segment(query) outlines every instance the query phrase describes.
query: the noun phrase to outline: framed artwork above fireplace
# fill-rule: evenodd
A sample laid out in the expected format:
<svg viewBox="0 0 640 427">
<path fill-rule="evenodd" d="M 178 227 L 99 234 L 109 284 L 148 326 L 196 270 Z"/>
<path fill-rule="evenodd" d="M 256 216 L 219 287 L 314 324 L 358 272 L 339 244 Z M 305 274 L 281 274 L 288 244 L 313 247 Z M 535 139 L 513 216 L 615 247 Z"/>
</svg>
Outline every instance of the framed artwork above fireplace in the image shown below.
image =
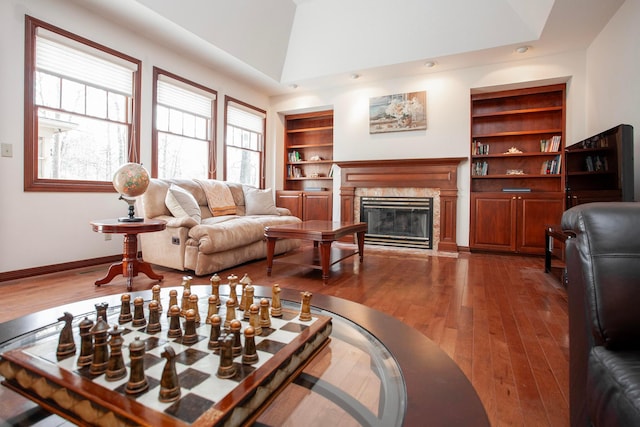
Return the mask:
<svg viewBox="0 0 640 427">
<path fill-rule="evenodd" d="M 426 91 L 412 92 L 370 98 L 370 104 L 369 108 L 370 118 L 369 122 L 370 130 L 370 134 L 404 131 L 423 130 L 427 128 L 426 113 Z"/>
</svg>

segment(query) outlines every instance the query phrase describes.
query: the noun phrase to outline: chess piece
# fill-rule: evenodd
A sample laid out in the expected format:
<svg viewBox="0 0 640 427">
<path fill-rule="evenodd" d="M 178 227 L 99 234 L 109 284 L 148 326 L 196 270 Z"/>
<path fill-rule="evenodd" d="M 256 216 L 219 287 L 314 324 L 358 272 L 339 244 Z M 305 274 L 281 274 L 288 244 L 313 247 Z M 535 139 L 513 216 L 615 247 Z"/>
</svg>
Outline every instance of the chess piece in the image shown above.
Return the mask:
<svg viewBox="0 0 640 427">
<path fill-rule="evenodd" d="M 211 295 L 217 297 L 217 305 L 219 306 L 221 305 L 220 301 L 220 297 L 219 290 L 221 279 L 217 274 L 214 274 L 211 278 L 210 280 L 211 284 Z"/>
<path fill-rule="evenodd" d="M 176 355 L 174 349 L 170 346 L 165 346 L 164 350 L 161 354 L 166 360 L 163 370 L 160 383 L 159 400 L 162 402 L 171 402 L 176 400 L 180 397 L 181 393 L 179 382 L 179 378 L 176 371 L 175 362 Z"/>
<path fill-rule="evenodd" d="M 308 292 L 304 291 L 306 292 L 301 292 L 302 300 L 301 309 L 299 317 L 299 320 L 304 321 L 310 321 L 312 318 L 310 312 L 310 302 L 312 295 L 312 293 Z"/>
<path fill-rule="evenodd" d="M 109 351 L 107 345 L 107 336 L 109 327 L 106 321 L 99 315 L 95 324 L 91 329 L 91 333 L 93 337 L 94 345 L 94 351 L 92 361 L 90 367 L 90 374 L 97 375 L 104 373 L 107 368 L 109 357 Z"/>
<path fill-rule="evenodd" d="M 250 317 L 249 321 L 250 325 L 254 328 L 254 332 L 256 336 L 261 336 L 262 334 L 262 327 L 260 326 L 259 315 L 259 309 L 258 305 L 254 304 L 252 304 L 249 309 L 250 313 Z"/>
<path fill-rule="evenodd" d="M 188 276 L 183 276 L 181 286 L 183 287 L 183 291 L 187 291 L 191 292 L 191 282 L 193 278 L 192 277 L 193 276 Z"/>
<path fill-rule="evenodd" d="M 230 325 L 230 330 L 234 337 L 232 348 L 232 354 L 234 358 L 242 354 L 241 331 L 241 322 L 235 318 Z"/>
<path fill-rule="evenodd" d="M 217 377 L 224 379 L 232 378 L 236 374 L 236 369 L 233 364 L 232 347 L 234 339 L 233 334 L 224 334 L 219 337 L 220 349 L 220 362 L 217 373 Z"/>
<path fill-rule="evenodd" d="M 234 302 L 233 303 L 233 308 L 238 307 L 237 292 L 236 288 L 238 284 L 238 277 L 234 274 L 232 274 L 228 276 L 230 290 L 229 293 L 229 299 Z"/>
<path fill-rule="evenodd" d="M 194 310 L 188 309 L 185 314 L 185 329 L 184 334 L 182 338 L 182 345 L 190 345 L 195 344 L 198 340 L 196 329 L 195 321 L 196 317 Z"/>
<path fill-rule="evenodd" d="M 133 317 L 130 306 L 130 301 L 131 297 L 130 294 L 123 294 L 121 297 L 121 305 L 120 314 L 118 320 L 119 324 L 127 323 L 131 321 Z"/>
<path fill-rule="evenodd" d="M 169 307 L 168 314 L 170 318 L 169 325 L 169 329 L 167 335 L 168 338 L 177 338 L 182 336 L 182 332 L 180 319 L 180 315 L 181 311 L 179 305 L 175 304 Z"/>
<path fill-rule="evenodd" d="M 191 294 L 191 290 L 185 290 L 182 295 L 181 304 L 181 316 L 184 317 L 186 312 L 189 308 L 190 302 L 189 304 L 189 299 Z"/>
<path fill-rule="evenodd" d="M 242 287 L 241 301 L 240 302 L 239 309 L 246 312 L 251 303 L 246 304 L 246 297 L 245 290 L 248 285 L 251 285 L 252 281 L 246 272 L 245 274 L 239 282 Z M 248 316 L 245 317 L 248 318 Z"/>
<path fill-rule="evenodd" d="M 161 289 L 160 285 L 154 285 L 152 288 L 152 300 L 156 301 L 158 304 L 158 312 L 162 314 L 163 308 L 161 303 L 160 292 L 161 294 Z"/>
<path fill-rule="evenodd" d="M 136 336 L 129 346 L 130 362 L 130 376 L 125 388 L 125 393 L 132 395 L 140 394 L 148 389 L 149 385 L 145 372 L 144 367 L 145 345 L 144 341 L 140 340 L 140 336 Z"/>
<path fill-rule="evenodd" d="M 80 354 L 76 364 L 80 367 L 90 366 L 93 356 L 93 337 L 91 333 L 91 329 L 94 324 L 95 323 L 86 317 L 79 323 L 80 337 Z"/>
<path fill-rule="evenodd" d="M 264 328 L 269 328 L 271 325 L 271 321 L 269 313 L 269 302 L 266 298 L 262 298 L 260 301 L 259 322 L 261 327 Z"/>
<path fill-rule="evenodd" d="M 282 317 L 282 309 L 280 297 L 281 287 L 280 289 L 279 284 L 274 284 L 272 287 L 272 299 L 270 312 L 272 317 Z"/>
<path fill-rule="evenodd" d="M 250 317 L 250 307 L 254 302 L 254 287 L 250 284 L 245 287 L 245 304 L 244 319 L 249 319 Z"/>
<path fill-rule="evenodd" d="M 122 330 L 118 329 L 118 325 L 114 325 L 113 328 L 109 332 L 110 338 L 108 343 L 110 348 L 110 356 L 105 374 L 105 379 L 108 381 L 115 381 L 125 377 L 126 375 L 126 369 L 122 353 L 122 347 L 124 340 L 122 337 Z"/>
<path fill-rule="evenodd" d="M 73 316 L 70 312 L 65 312 L 62 317 L 58 318 L 58 321 L 64 321 L 65 324 L 60 333 L 56 354 L 57 360 L 61 360 L 75 354 L 76 350 L 76 346 L 74 340 L 72 326 Z"/>
<path fill-rule="evenodd" d="M 198 304 L 198 296 L 195 294 L 191 294 L 189 297 L 189 308 L 193 310 L 195 313 L 195 321 L 198 325 L 201 321 Z"/>
<path fill-rule="evenodd" d="M 169 306 L 170 308 L 175 305 L 177 306 L 178 305 L 177 298 L 178 293 L 175 289 L 171 289 L 169 293 Z M 167 315 L 169 318 L 169 312 L 168 310 Z"/>
<path fill-rule="evenodd" d="M 213 314 L 209 320 L 209 322 L 211 325 L 210 335 L 210 339 L 208 345 L 208 349 L 214 351 L 214 353 L 218 353 L 220 344 L 218 340 L 220 336 L 221 331 L 220 330 L 221 322 L 222 324 L 221 317 L 217 314 Z"/>
<path fill-rule="evenodd" d="M 149 308 L 149 321 L 146 330 L 147 333 L 151 334 L 156 333 L 161 331 L 160 315 L 159 304 L 155 299 L 149 302 L 148 310 Z"/>
<path fill-rule="evenodd" d="M 218 297 L 215 295 L 211 295 L 208 299 L 208 311 L 207 316 L 206 323 L 210 323 L 212 315 L 218 314 L 218 310 L 219 302 Z"/>
<path fill-rule="evenodd" d="M 96 322 L 98 317 L 102 317 L 106 323 L 107 321 L 108 323 L 107 316 L 108 303 L 104 302 L 100 303 L 95 304 L 96 312 Z"/>
<path fill-rule="evenodd" d="M 146 326 L 147 322 L 144 316 L 144 299 L 141 297 L 136 297 L 133 302 L 134 306 L 134 314 L 132 324 L 132 326 L 137 328 Z"/>
<path fill-rule="evenodd" d="M 236 318 L 234 302 L 230 299 L 226 301 L 226 316 L 224 324 L 225 329 L 230 327 L 230 322 Z"/>
<path fill-rule="evenodd" d="M 255 337 L 255 331 L 253 327 L 249 326 L 244 331 L 245 342 L 242 357 L 242 363 L 248 365 L 255 364 L 258 360 L 258 355 L 256 350 Z"/>
</svg>

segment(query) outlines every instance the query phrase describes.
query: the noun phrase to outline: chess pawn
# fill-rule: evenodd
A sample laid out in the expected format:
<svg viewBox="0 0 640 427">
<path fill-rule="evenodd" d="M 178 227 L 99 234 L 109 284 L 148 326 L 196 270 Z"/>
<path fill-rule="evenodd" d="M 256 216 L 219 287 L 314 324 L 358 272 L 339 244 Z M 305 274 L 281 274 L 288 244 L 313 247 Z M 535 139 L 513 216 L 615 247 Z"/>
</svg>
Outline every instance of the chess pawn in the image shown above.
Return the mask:
<svg viewBox="0 0 640 427">
<path fill-rule="evenodd" d="M 178 305 L 177 298 L 178 293 L 175 289 L 171 289 L 169 293 L 169 307 L 176 306 Z M 169 318 L 169 312 L 168 310 L 167 315 Z"/>
<path fill-rule="evenodd" d="M 152 300 L 156 301 L 158 304 L 158 312 L 162 314 L 163 308 L 161 303 L 160 292 L 161 294 L 161 289 L 160 285 L 154 285 L 152 288 Z"/>
<path fill-rule="evenodd" d="M 140 327 L 144 327 L 147 323 L 147 322 L 144 316 L 144 299 L 141 297 L 136 297 L 133 302 L 134 306 L 134 314 L 132 324 L 132 326 L 137 328 Z"/>
<path fill-rule="evenodd" d="M 195 311 L 195 322 L 199 324 L 201 321 L 198 304 L 198 296 L 195 294 L 191 294 L 189 297 L 189 308 Z"/>
<path fill-rule="evenodd" d="M 121 297 L 121 305 L 120 314 L 118 320 L 119 324 L 122 324 L 130 322 L 132 320 L 133 316 L 131 312 L 130 303 L 131 298 L 130 294 L 123 294 Z"/>
<path fill-rule="evenodd" d="M 308 292 L 301 292 L 302 299 L 301 312 L 300 310 L 299 320 L 304 321 L 310 321 L 312 318 L 310 312 L 310 302 L 312 295 L 312 293 Z"/>
<path fill-rule="evenodd" d="M 225 320 L 224 325 L 225 328 L 229 328 L 230 326 L 231 321 L 236 319 L 235 308 L 234 302 L 231 300 L 227 300 L 226 305 L 226 316 Z"/>
<path fill-rule="evenodd" d="M 190 345 L 194 344 L 198 341 L 198 337 L 196 331 L 196 327 L 195 322 L 196 316 L 194 310 L 188 309 L 185 314 L 185 330 L 184 334 L 182 338 L 182 345 Z"/>
<path fill-rule="evenodd" d="M 219 337 L 220 349 L 220 362 L 217 374 L 218 377 L 224 379 L 232 378 L 236 374 L 236 369 L 233 364 L 232 347 L 234 338 L 232 334 L 224 334 Z"/>
<path fill-rule="evenodd" d="M 261 327 L 264 328 L 268 328 L 271 326 L 271 322 L 269 314 L 269 301 L 265 298 L 264 298 L 260 300 L 259 322 Z"/>
<path fill-rule="evenodd" d="M 181 394 L 179 383 L 179 378 L 176 371 L 175 362 L 176 355 L 174 349 L 170 346 L 166 346 L 161 354 L 166 360 L 163 370 L 160 383 L 159 400 L 162 402 L 171 402 L 177 400 Z"/>
<path fill-rule="evenodd" d="M 189 308 L 189 299 L 191 294 L 191 290 L 185 290 L 182 295 L 181 304 L 181 316 L 184 317 L 186 312 Z"/>
<path fill-rule="evenodd" d="M 61 331 L 59 338 L 56 355 L 57 356 L 57 360 L 61 360 L 75 354 L 76 350 L 76 346 L 74 340 L 72 326 L 73 315 L 69 312 L 65 312 L 62 317 L 58 318 L 58 321 L 64 321 L 65 324 Z"/>
<path fill-rule="evenodd" d="M 168 338 L 177 338 L 182 336 L 182 331 L 181 326 L 180 315 L 181 311 L 179 305 L 175 304 L 169 307 L 169 309 L 167 313 L 170 318 L 169 325 L 169 329 L 167 335 Z"/>
<path fill-rule="evenodd" d="M 214 353 L 218 353 L 220 344 L 218 340 L 220 336 L 221 331 L 220 330 L 221 322 L 222 324 L 221 317 L 217 314 L 213 314 L 209 320 L 209 322 L 211 325 L 210 335 L 210 339 L 208 345 L 208 349 L 214 351 Z"/>
<path fill-rule="evenodd" d="M 130 375 L 124 391 L 128 394 L 133 395 L 139 394 L 147 390 L 149 386 L 144 367 L 145 345 L 144 341 L 140 340 L 140 336 L 136 336 L 129 346 L 130 362 Z"/>
<path fill-rule="evenodd" d="M 105 322 L 108 322 L 107 317 L 107 315 L 108 303 L 104 302 L 100 303 L 95 304 L 96 312 L 96 318 L 101 317 L 103 318 Z"/>
<path fill-rule="evenodd" d="M 211 295 L 208 299 L 208 311 L 207 316 L 206 323 L 210 323 L 211 319 L 212 316 L 218 314 L 218 310 L 219 300 L 217 296 L 215 295 Z"/>
<path fill-rule="evenodd" d="M 104 373 L 107 368 L 109 357 L 109 351 L 107 347 L 107 336 L 109 327 L 106 321 L 99 315 L 95 324 L 91 329 L 91 333 L 93 337 L 94 345 L 94 351 L 92 361 L 90 367 L 90 374 L 97 375 Z"/>
<path fill-rule="evenodd" d="M 232 275 L 228 276 L 230 290 L 229 295 L 229 299 L 234 302 L 233 303 L 233 308 L 238 307 L 237 292 L 236 288 L 238 284 L 238 277 L 234 274 L 230 274 Z"/>
<path fill-rule="evenodd" d="M 282 317 L 282 309 L 280 297 L 281 287 L 280 289 L 279 284 L 274 284 L 272 287 L 272 300 L 270 312 L 272 317 Z"/>
<path fill-rule="evenodd" d="M 232 348 L 232 357 L 236 357 L 242 354 L 241 333 L 241 322 L 235 318 L 230 325 L 230 330 L 234 337 Z"/>
<path fill-rule="evenodd" d="M 91 329 L 94 324 L 95 323 L 86 317 L 79 323 L 80 337 L 81 342 L 80 345 L 80 353 L 79 357 L 76 364 L 80 367 L 90 366 L 93 356 L 93 337 L 91 333 Z"/>
<path fill-rule="evenodd" d="M 109 332 L 110 338 L 108 343 L 110 348 L 111 354 L 108 363 L 105 375 L 105 379 L 108 381 L 115 381 L 125 377 L 126 375 L 126 369 L 122 353 L 122 347 L 124 340 L 122 337 L 122 330 L 118 329 L 118 325 L 114 325 L 113 328 Z"/>
<path fill-rule="evenodd" d="M 149 321 L 146 330 L 146 332 L 151 334 L 156 333 L 161 331 L 159 303 L 155 300 L 150 301 L 148 308 L 149 310 Z"/>
<path fill-rule="evenodd" d="M 245 304 L 244 319 L 249 319 L 250 317 L 250 307 L 254 302 L 254 287 L 250 284 L 245 287 Z"/>
<path fill-rule="evenodd" d="M 254 328 L 254 332 L 256 336 L 261 336 L 262 334 L 262 327 L 260 326 L 259 315 L 259 309 L 258 305 L 254 304 L 252 304 L 249 309 L 250 313 L 250 317 L 249 321 L 250 325 Z"/>
<path fill-rule="evenodd" d="M 217 305 L 220 306 L 220 298 L 219 289 L 221 281 L 221 278 L 216 274 L 215 274 L 210 278 L 211 288 L 211 295 L 217 297 Z"/>
<path fill-rule="evenodd" d="M 258 360 L 258 355 L 256 350 L 255 337 L 255 331 L 253 327 L 249 326 L 244 331 L 245 342 L 242 357 L 242 363 L 248 365 L 255 364 Z"/>
</svg>

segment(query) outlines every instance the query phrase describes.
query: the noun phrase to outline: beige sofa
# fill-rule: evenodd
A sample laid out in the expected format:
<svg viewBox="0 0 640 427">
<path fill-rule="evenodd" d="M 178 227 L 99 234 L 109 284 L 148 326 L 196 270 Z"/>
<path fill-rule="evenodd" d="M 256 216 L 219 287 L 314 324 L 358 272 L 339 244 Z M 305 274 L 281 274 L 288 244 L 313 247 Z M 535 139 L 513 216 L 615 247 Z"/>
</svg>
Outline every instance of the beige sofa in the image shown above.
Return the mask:
<svg viewBox="0 0 640 427">
<path fill-rule="evenodd" d="M 139 234 L 144 260 L 150 263 L 180 270 L 191 270 L 196 275 L 207 275 L 246 262 L 266 257 L 266 243 L 264 239 L 264 227 L 301 222 L 288 209 L 274 207 L 271 190 L 260 190 L 239 184 L 213 180 L 161 179 L 152 179 L 146 193 L 137 201 L 137 214 L 147 219 L 160 219 L 168 222 L 165 231 Z M 300 241 L 283 239 L 276 242 L 275 254 L 279 254 L 300 247 Z"/>
</svg>

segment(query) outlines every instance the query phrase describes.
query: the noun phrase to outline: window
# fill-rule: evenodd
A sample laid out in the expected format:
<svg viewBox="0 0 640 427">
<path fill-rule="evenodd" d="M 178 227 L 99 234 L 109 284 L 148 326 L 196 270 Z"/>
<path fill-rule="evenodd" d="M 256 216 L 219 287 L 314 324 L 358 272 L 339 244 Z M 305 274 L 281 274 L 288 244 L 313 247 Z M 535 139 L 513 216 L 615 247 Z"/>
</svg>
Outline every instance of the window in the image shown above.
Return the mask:
<svg viewBox="0 0 640 427">
<path fill-rule="evenodd" d="M 25 105 L 25 191 L 113 191 L 112 180 L 115 172 L 124 162 L 137 161 L 139 142 L 136 130 L 139 124 L 139 113 L 140 61 L 35 19 L 26 16 Z"/>
<path fill-rule="evenodd" d="M 249 185 L 260 188 L 264 188 L 264 141 L 266 112 L 237 100 L 225 96 L 226 133 L 225 138 L 225 180 Z"/>
<path fill-rule="evenodd" d="M 214 129 L 217 92 L 154 67 L 154 120 L 152 150 L 153 154 L 152 175 L 159 178 L 182 178 L 189 179 L 198 178 L 202 179 L 215 177 L 215 156 Z"/>
</svg>

